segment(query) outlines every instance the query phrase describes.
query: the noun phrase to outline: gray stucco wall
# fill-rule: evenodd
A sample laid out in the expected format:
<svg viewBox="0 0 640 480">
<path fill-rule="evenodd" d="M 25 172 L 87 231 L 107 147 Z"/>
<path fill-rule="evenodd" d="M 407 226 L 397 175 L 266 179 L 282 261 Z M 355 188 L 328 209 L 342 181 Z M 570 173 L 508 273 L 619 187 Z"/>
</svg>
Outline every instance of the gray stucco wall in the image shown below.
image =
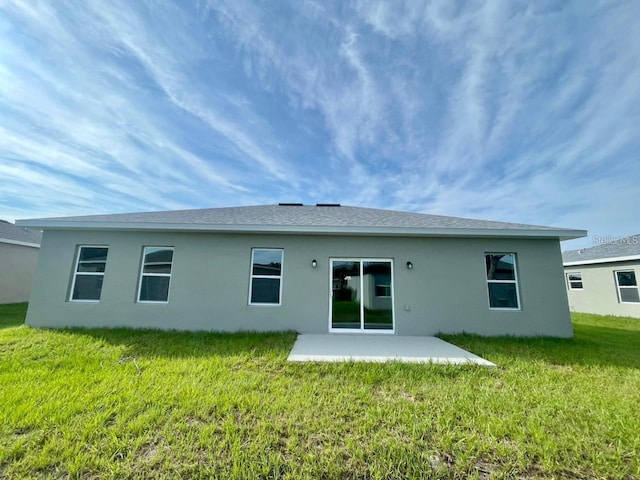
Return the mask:
<svg viewBox="0 0 640 480">
<path fill-rule="evenodd" d="M 569 290 L 568 295 L 570 310 L 577 312 L 633 317 L 640 318 L 640 303 L 619 303 L 615 276 L 614 272 L 618 270 L 634 270 L 638 281 L 640 281 L 640 261 L 632 261 L 630 262 L 621 262 L 565 267 L 565 273 L 582 273 L 583 290 Z"/>
<path fill-rule="evenodd" d="M 249 235 L 201 233 L 46 231 L 42 242 L 41 257 L 27 319 L 31 326 L 121 326 L 224 331 L 251 330 L 294 330 L 306 333 L 327 333 L 329 328 L 330 258 L 346 257 L 365 258 L 389 258 L 394 259 L 395 333 L 401 335 L 432 335 L 439 332 L 471 332 L 483 335 L 537 335 L 572 336 L 572 330 L 564 282 L 559 242 L 555 240 L 362 237 L 296 235 Z M 284 248 L 282 306 L 248 306 L 248 297 L 251 247 Z M 142 251 L 144 245 L 175 246 L 169 304 L 143 304 L 135 302 Z M 521 311 L 489 310 L 484 259 L 484 252 L 517 252 Z M 109 245 L 109 250 L 101 301 L 97 303 L 68 302 L 77 245 Z M 415 266 L 411 271 L 405 267 L 408 260 Z M 312 258 L 318 261 L 317 269 L 311 267 Z"/>
<path fill-rule="evenodd" d="M 39 250 L 39 248 L 11 244 L 0 242 L 0 304 L 24 302 L 29 300 L 35 273 Z"/>
</svg>

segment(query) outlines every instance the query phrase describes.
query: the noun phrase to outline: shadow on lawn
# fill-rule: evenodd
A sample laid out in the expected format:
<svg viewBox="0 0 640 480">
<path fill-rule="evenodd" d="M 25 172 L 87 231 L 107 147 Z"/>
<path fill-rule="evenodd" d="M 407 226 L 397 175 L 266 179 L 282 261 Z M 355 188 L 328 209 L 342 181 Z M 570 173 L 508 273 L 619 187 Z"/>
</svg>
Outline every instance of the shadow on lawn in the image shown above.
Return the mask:
<svg viewBox="0 0 640 480">
<path fill-rule="evenodd" d="M 296 338 L 296 332 L 272 332 L 266 333 L 246 332 L 236 333 L 167 331 L 144 329 L 137 330 L 124 328 L 108 329 L 95 329 L 72 328 L 59 331 L 69 334 L 88 336 L 100 341 L 113 345 L 125 347 L 124 355 L 135 357 L 165 357 L 172 358 L 230 356 L 240 356 L 250 354 L 254 356 L 260 356 L 272 354 L 279 355 L 288 355 Z"/>
<path fill-rule="evenodd" d="M 580 315 L 574 324 L 574 339 L 549 338 L 483 337 L 468 334 L 439 336 L 444 339 L 489 360 L 502 364 L 500 357 L 509 357 L 518 360 L 542 361 L 554 365 L 614 366 L 640 369 L 640 320 L 629 320 L 587 315 Z M 255 333 L 251 332 L 235 333 L 168 331 L 146 329 L 137 330 L 128 328 L 102 329 L 71 328 L 53 331 L 67 334 L 87 336 L 114 345 L 125 347 L 124 355 L 136 357 L 196 357 L 249 355 L 254 356 L 273 355 L 287 357 L 296 339 L 296 332 Z M 27 308 L 27 303 L 2 306 L 0 318 L 0 330 L 24 325 Z"/>
<path fill-rule="evenodd" d="M 24 324 L 27 310 L 27 303 L 18 303 L 16 304 L 6 304 L 2 306 L 2 313 L 0 316 L 0 330 L 3 329 L 17 327 Z"/>
<path fill-rule="evenodd" d="M 582 324 L 575 326 L 575 336 L 571 339 L 550 338 L 482 337 L 474 335 L 441 335 L 443 339 L 499 364 L 505 362 L 499 357 L 510 357 L 517 360 L 540 361 L 555 365 L 608 366 L 640 368 L 640 330 Z M 179 357 L 240 356 L 245 355 L 256 356 L 273 355 L 286 357 L 290 351 L 296 338 L 296 332 L 257 333 L 253 332 L 232 333 L 137 330 L 121 328 L 117 329 L 64 329 L 65 333 L 88 336 L 110 344 L 126 347 L 126 355 L 137 357 Z"/>
<path fill-rule="evenodd" d="M 536 337 L 532 338 L 500 337 L 496 338 L 482 337 L 474 335 L 440 335 L 443 339 L 468 350 L 491 361 L 500 363 L 498 357 L 505 356 L 520 360 L 543 361 L 550 364 L 584 366 L 611 366 L 633 368 L 640 368 L 640 330 L 593 325 L 577 324 L 574 328 L 574 337 L 569 339 Z"/>
</svg>

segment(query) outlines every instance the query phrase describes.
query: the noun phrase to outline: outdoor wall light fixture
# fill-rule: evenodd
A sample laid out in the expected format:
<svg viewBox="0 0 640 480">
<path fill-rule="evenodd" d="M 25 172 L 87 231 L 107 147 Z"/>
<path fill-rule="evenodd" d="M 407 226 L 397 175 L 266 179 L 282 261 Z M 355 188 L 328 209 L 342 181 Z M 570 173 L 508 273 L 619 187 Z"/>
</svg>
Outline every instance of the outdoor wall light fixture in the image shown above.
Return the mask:
<svg viewBox="0 0 640 480">
<path fill-rule="evenodd" d="M 406 264 L 407 269 L 411 270 L 413 269 L 413 265 L 411 261 L 407 261 Z"/>
<path fill-rule="evenodd" d="M 318 267 L 317 266 L 317 260 L 315 259 L 313 259 L 311 263 L 311 266 L 314 268 Z"/>
</svg>

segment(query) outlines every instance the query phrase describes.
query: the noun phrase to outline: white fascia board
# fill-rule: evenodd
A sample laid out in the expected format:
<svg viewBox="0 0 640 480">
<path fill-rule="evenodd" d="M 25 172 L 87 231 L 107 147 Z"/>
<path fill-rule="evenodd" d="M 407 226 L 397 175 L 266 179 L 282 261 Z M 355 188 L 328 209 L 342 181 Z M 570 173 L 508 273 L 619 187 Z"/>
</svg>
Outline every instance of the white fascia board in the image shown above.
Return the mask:
<svg viewBox="0 0 640 480">
<path fill-rule="evenodd" d="M 292 226 L 270 225 L 223 225 L 201 224 L 182 224 L 139 222 L 93 222 L 53 221 L 43 219 L 39 220 L 21 220 L 16 223 L 22 226 L 49 229 L 113 230 L 191 231 L 231 233 L 266 233 L 301 234 L 366 235 L 393 236 L 434 236 L 457 237 L 515 237 L 536 238 L 541 237 L 565 240 L 584 237 L 588 234 L 585 230 L 545 229 L 469 229 L 465 228 L 377 227 L 335 226 Z"/>
<path fill-rule="evenodd" d="M 640 255 L 631 255 L 633 256 L 614 257 L 577 261 L 563 262 L 564 267 L 583 265 L 594 264 L 607 263 L 622 262 L 629 261 L 640 260 Z"/>
<path fill-rule="evenodd" d="M 0 238 L 0 243 L 10 244 L 28 247 L 35 248 L 40 248 L 40 244 L 28 242 L 19 241 L 15 240 Z"/>
</svg>

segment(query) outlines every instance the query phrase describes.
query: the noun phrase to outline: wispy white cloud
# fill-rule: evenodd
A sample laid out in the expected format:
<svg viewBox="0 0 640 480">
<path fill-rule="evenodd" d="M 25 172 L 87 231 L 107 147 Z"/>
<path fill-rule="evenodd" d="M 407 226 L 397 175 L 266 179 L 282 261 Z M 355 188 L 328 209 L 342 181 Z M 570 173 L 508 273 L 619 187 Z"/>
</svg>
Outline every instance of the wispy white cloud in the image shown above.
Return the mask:
<svg viewBox="0 0 640 480">
<path fill-rule="evenodd" d="M 4 176 L 0 177 L 0 207 L 6 216 L 21 210 L 25 216 L 58 210 L 65 214 L 293 201 L 328 201 L 447 214 L 606 229 L 613 235 L 634 233 L 634 214 L 620 210 L 619 200 L 632 201 L 640 175 L 636 165 L 640 142 L 635 126 L 640 118 L 639 65 L 640 46 L 634 23 L 640 12 L 637 2 L 475 2 L 427 1 L 280 2 L 269 6 L 247 0 L 202 3 L 92 2 L 72 4 L 61 2 L 7 2 L 0 5 L 0 155 Z M 617 195 L 593 195 L 608 190 Z"/>
<path fill-rule="evenodd" d="M 203 99 L 198 90 L 201 79 L 190 78 L 183 72 L 190 66 L 183 64 L 183 56 L 202 49 L 192 38 L 184 34 L 188 32 L 189 22 L 178 8 L 168 8 L 163 13 L 165 20 L 173 26 L 178 25 L 184 29 L 178 31 L 184 35 L 169 38 L 170 45 L 165 46 L 161 34 L 157 29 L 151 30 L 135 15 L 122 15 L 124 5 L 114 5 L 112 9 L 101 5 L 92 12 L 109 27 L 111 38 L 119 43 L 139 61 L 171 101 L 175 105 L 201 120 L 228 141 L 251 161 L 257 162 L 266 172 L 280 180 L 287 180 L 288 177 L 280 162 L 262 149 L 246 131 L 244 125 L 238 125 L 228 119 L 212 101 L 211 97 Z M 244 114 L 250 117 L 252 112 L 248 111 Z"/>
<path fill-rule="evenodd" d="M 37 11 L 27 3 L 11 7 L 11 13 L 22 28 L 35 30 L 40 36 L 38 41 L 48 45 L 48 53 L 54 55 L 64 51 L 69 57 L 60 57 L 69 65 L 50 65 L 37 55 L 32 56 L 25 45 L 8 41 L 2 52 L 2 66 L 0 78 L 0 99 L 6 111 L 2 125 L 4 132 L 0 147 L 4 161 L 13 163 L 15 171 L 24 172 L 24 176 L 4 177 L 7 187 L 19 186 L 26 192 L 34 188 L 32 175 L 28 175 L 30 165 L 47 167 L 82 182 L 91 181 L 97 192 L 93 195 L 85 195 L 85 200 L 76 199 L 77 207 L 69 211 L 109 210 L 116 208 L 131 209 L 136 203 L 146 208 L 184 208 L 198 201 L 206 204 L 216 197 L 209 192 L 220 189 L 228 194 L 247 192 L 247 188 L 241 185 L 244 173 L 188 150 L 175 141 L 173 128 L 150 103 L 157 100 L 141 101 L 137 96 L 143 93 L 130 73 L 115 64 L 97 62 L 95 53 L 78 37 L 71 34 L 71 27 L 64 28 L 57 12 L 46 3 Z M 85 13 L 74 19 L 95 36 L 98 31 L 101 43 L 98 47 L 123 54 L 123 50 L 104 24 L 92 13 Z M 36 212 L 51 204 L 51 197 L 36 205 L 36 195 L 26 195 Z M 20 29 L 16 25 L 6 33 L 13 34 Z M 207 186 L 207 193 L 202 190 L 203 181 Z M 53 188 L 45 183 L 40 188 Z M 118 202 L 125 197 L 128 202 Z"/>
</svg>

